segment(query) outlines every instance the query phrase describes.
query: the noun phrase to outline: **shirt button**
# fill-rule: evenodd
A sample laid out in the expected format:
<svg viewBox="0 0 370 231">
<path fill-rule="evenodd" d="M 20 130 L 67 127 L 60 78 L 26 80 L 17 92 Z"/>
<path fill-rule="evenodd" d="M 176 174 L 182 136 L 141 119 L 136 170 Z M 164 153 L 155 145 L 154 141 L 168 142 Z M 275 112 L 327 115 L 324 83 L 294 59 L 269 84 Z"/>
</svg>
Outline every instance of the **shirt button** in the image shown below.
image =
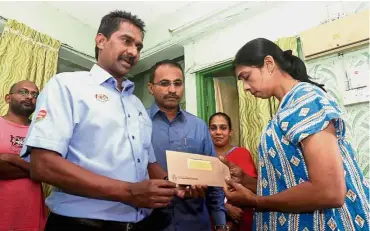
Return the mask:
<svg viewBox="0 0 370 231">
<path fill-rule="evenodd" d="M 140 159 L 138 157 L 137 162 L 140 163 Z"/>
<path fill-rule="evenodd" d="M 134 135 L 133 137 L 132 135 L 132 139 L 135 139 Z"/>
<path fill-rule="evenodd" d="M 128 114 L 128 118 L 130 118 L 130 114 Z"/>
</svg>

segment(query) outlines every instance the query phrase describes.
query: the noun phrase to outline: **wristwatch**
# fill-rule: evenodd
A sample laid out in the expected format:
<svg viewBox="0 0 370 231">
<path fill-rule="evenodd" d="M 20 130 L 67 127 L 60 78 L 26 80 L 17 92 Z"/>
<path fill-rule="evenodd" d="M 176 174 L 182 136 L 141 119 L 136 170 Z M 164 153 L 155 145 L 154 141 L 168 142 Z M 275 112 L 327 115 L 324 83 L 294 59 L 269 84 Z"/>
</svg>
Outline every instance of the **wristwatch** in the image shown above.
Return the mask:
<svg viewBox="0 0 370 231">
<path fill-rule="evenodd" d="M 221 229 L 225 231 L 229 231 L 229 227 L 226 225 L 215 225 L 214 229 L 215 231 L 219 229 Z"/>
</svg>

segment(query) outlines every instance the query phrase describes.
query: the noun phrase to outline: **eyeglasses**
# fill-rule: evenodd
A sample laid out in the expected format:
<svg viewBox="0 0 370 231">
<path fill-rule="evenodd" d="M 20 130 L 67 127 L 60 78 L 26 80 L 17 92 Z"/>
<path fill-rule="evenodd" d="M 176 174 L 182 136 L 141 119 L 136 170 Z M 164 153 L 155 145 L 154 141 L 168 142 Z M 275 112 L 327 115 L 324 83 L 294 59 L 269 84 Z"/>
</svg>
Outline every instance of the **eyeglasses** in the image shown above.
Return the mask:
<svg viewBox="0 0 370 231">
<path fill-rule="evenodd" d="M 9 93 L 12 94 L 18 94 L 22 96 L 26 96 L 31 95 L 32 98 L 36 99 L 38 97 L 39 93 L 37 92 L 31 92 L 26 89 L 21 89 L 19 90 L 15 93 Z"/>
<path fill-rule="evenodd" d="M 163 87 L 171 87 L 169 86 L 174 85 L 174 87 L 179 87 L 183 86 L 183 81 L 179 80 L 177 80 L 173 82 L 167 80 L 163 80 L 156 83 L 154 83 L 152 84 L 157 85 Z"/>
</svg>

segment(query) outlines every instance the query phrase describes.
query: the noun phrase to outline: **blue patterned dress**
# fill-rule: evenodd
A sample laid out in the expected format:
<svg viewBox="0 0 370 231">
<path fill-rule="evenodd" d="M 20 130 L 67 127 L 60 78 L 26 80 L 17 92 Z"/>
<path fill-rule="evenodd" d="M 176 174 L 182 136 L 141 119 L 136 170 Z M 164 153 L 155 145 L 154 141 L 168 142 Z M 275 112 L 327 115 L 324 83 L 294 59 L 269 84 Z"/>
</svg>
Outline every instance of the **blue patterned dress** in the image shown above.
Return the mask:
<svg viewBox="0 0 370 231">
<path fill-rule="evenodd" d="M 276 115 L 269 123 L 262 134 L 259 149 L 259 158 L 257 195 L 262 196 L 273 195 L 295 186 L 309 179 L 307 168 L 302 151 L 299 144 L 305 137 L 319 132 L 328 126 L 329 121 L 334 121 L 335 127 L 344 166 L 347 191 L 344 207 L 336 209 L 329 209 L 300 214 L 276 212 L 256 212 L 254 218 L 254 229 L 259 231 L 272 230 L 310 231 L 339 230 L 343 231 L 362 230 L 369 231 L 369 186 L 354 158 L 354 151 L 346 138 L 346 128 L 344 122 L 341 118 L 341 111 L 336 101 L 319 88 L 307 83 L 299 83 L 284 97 Z"/>
</svg>

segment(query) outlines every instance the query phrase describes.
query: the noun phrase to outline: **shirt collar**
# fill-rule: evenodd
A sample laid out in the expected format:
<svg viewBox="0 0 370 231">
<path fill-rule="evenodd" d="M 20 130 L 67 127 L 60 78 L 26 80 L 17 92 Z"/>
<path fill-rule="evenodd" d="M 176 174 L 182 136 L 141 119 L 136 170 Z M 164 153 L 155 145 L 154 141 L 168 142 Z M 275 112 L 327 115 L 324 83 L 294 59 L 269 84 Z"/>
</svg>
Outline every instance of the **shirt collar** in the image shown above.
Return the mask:
<svg viewBox="0 0 370 231">
<path fill-rule="evenodd" d="M 149 110 L 149 115 L 152 120 L 153 120 L 154 117 L 160 110 L 157 104 L 154 102 Z M 179 110 L 176 117 L 181 116 L 185 119 L 185 117 L 184 110 L 180 107 L 182 106 L 179 106 Z"/>
<path fill-rule="evenodd" d="M 98 65 L 96 64 L 94 64 L 90 71 L 91 74 L 96 81 L 99 85 L 103 83 L 107 83 L 113 87 L 115 88 L 117 83 L 116 79 L 112 77 L 112 75 Z M 122 86 L 124 90 L 131 94 L 133 94 L 133 92 L 135 87 L 133 82 L 125 78 L 123 82 L 122 81 Z"/>
<path fill-rule="evenodd" d="M 94 64 L 90 71 L 90 72 L 93 77 L 97 82 L 99 84 L 101 84 L 105 82 L 110 78 L 113 76 L 110 74 L 105 70 L 98 65 L 96 64 Z"/>
<path fill-rule="evenodd" d="M 122 84 L 123 86 L 124 91 L 128 92 L 129 94 L 133 94 L 135 88 L 135 84 L 131 81 L 127 79 L 125 79 Z"/>
</svg>

